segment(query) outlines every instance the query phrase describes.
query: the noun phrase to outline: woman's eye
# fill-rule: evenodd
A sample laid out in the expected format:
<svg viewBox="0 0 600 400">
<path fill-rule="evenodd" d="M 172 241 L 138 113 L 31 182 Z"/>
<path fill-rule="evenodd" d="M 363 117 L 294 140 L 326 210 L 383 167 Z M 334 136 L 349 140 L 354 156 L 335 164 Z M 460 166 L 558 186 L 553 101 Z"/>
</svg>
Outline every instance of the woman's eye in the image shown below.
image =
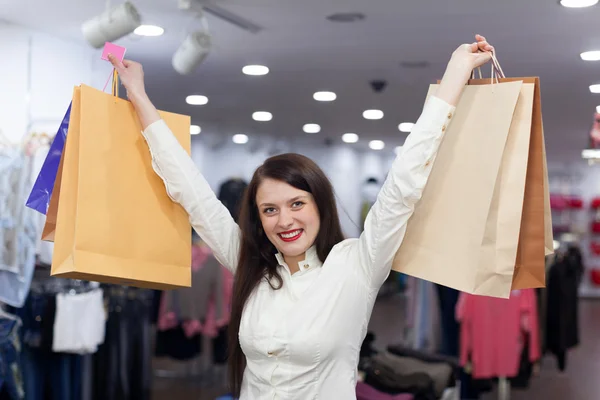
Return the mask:
<svg viewBox="0 0 600 400">
<path fill-rule="evenodd" d="M 269 214 L 274 212 L 276 210 L 273 208 L 266 208 L 262 211 L 266 214 Z"/>
<path fill-rule="evenodd" d="M 294 208 L 300 207 L 305 204 L 301 201 L 296 201 L 298 202 L 294 202 L 292 205 L 292 207 L 296 207 Z"/>
</svg>

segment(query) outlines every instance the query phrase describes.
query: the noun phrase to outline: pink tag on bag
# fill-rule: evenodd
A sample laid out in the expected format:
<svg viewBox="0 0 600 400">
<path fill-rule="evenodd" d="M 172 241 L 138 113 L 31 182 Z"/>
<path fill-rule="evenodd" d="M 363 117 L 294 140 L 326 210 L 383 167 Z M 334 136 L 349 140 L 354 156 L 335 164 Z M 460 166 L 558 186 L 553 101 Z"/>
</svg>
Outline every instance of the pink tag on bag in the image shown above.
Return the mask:
<svg viewBox="0 0 600 400">
<path fill-rule="evenodd" d="M 126 49 L 125 47 L 119 46 L 114 44 L 110 42 L 106 42 L 104 46 L 103 52 L 101 58 L 101 59 L 109 61 L 108 60 L 108 54 L 111 54 L 121 61 L 123 61 L 125 55 Z"/>
</svg>

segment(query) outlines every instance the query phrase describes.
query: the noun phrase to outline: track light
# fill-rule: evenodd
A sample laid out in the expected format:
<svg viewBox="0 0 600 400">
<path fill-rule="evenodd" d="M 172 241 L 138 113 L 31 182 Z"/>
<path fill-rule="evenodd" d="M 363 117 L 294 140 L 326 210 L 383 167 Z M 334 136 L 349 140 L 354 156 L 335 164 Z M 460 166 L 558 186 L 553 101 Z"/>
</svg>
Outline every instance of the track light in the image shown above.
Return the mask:
<svg viewBox="0 0 600 400">
<path fill-rule="evenodd" d="M 133 32 L 141 23 L 141 17 L 134 5 L 127 1 L 107 10 L 103 13 L 83 23 L 81 28 L 84 36 L 88 43 L 95 48 L 101 48 L 107 42 L 112 42 Z"/>
<path fill-rule="evenodd" d="M 195 70 L 197 66 L 201 64 L 210 52 L 212 41 L 211 35 L 204 31 L 197 31 L 188 35 L 173 56 L 172 61 L 173 68 L 179 73 L 183 75 L 187 75 Z"/>
</svg>

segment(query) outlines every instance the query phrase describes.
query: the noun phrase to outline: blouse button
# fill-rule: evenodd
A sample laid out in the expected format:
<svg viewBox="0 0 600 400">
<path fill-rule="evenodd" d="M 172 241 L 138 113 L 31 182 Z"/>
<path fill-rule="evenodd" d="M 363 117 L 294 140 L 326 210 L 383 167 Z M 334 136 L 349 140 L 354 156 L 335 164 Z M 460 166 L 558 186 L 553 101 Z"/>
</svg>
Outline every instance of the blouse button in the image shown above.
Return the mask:
<svg viewBox="0 0 600 400">
<path fill-rule="evenodd" d="M 450 119 L 451 119 L 453 115 L 450 111 L 450 113 L 448 113 L 447 118 Z"/>
<path fill-rule="evenodd" d="M 267 355 L 270 357 L 272 357 L 274 353 L 272 351 L 268 351 Z"/>
<path fill-rule="evenodd" d="M 442 125 L 441 131 L 444 132 L 445 132 L 446 128 L 445 124 L 443 127 Z"/>
</svg>

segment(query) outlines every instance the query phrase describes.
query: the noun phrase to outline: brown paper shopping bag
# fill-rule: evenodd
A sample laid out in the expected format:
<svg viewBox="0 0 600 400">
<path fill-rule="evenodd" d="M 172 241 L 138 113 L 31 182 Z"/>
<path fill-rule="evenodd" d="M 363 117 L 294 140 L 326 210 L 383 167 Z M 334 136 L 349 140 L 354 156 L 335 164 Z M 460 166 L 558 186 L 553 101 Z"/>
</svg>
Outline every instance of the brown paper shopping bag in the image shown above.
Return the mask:
<svg viewBox="0 0 600 400">
<path fill-rule="evenodd" d="M 51 274 L 55 276 L 160 289 L 176 287 L 189 287 L 191 283 L 191 230 L 187 215 L 181 206 L 169 200 L 162 181 L 152 169 L 150 152 L 140 132 L 141 128 L 131 104 L 127 101 L 87 86 L 83 85 L 74 90 L 69 128 L 45 227 L 47 240 L 52 239 L 53 204 L 56 210 L 55 243 Z M 187 151 L 190 152 L 189 117 L 161 111 L 161 116 Z"/>
<path fill-rule="evenodd" d="M 395 258 L 393 268 L 401 272 L 470 293 L 507 298 L 512 288 L 538 287 L 544 285 L 543 275 L 538 267 L 538 260 L 544 261 L 545 219 L 544 189 L 543 176 L 542 154 L 543 138 L 535 139 L 542 131 L 534 129 L 539 118 L 541 128 L 541 112 L 536 82 L 518 78 L 492 83 L 488 80 L 471 80 L 462 95 L 451 123 L 448 127 L 423 195 L 409 223 L 404 241 Z M 431 85 L 429 95 L 436 91 L 437 85 Z M 532 226 L 533 221 L 537 223 L 538 230 Z"/>
</svg>

